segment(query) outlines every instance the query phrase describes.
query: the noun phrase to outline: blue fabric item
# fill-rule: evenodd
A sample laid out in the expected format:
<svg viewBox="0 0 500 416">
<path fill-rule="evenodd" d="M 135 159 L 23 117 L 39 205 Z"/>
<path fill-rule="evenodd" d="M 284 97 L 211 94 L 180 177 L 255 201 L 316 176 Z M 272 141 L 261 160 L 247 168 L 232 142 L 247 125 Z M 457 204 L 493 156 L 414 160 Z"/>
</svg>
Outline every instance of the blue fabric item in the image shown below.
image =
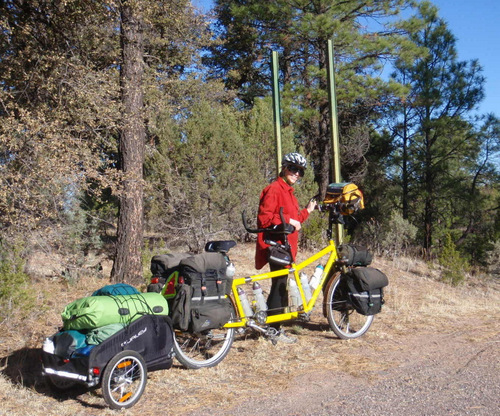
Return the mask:
<svg viewBox="0 0 500 416">
<path fill-rule="evenodd" d="M 67 331 L 62 331 L 55 335 L 53 340 L 55 345 L 55 355 L 65 358 L 69 358 L 74 351 L 78 349 L 83 348 L 87 346 L 86 338 L 85 334 L 77 330 L 65 330 Z"/>
<path fill-rule="evenodd" d="M 132 295 L 141 293 L 137 289 L 130 285 L 123 283 L 119 283 L 117 284 L 113 284 L 105 286 L 95 291 L 91 296 L 98 296 L 119 295 Z"/>
<path fill-rule="evenodd" d="M 96 345 L 88 345 L 86 346 L 78 349 L 73 352 L 72 357 L 73 358 L 77 358 L 82 357 L 89 356 L 89 355 L 91 351 L 95 346 Z"/>
</svg>

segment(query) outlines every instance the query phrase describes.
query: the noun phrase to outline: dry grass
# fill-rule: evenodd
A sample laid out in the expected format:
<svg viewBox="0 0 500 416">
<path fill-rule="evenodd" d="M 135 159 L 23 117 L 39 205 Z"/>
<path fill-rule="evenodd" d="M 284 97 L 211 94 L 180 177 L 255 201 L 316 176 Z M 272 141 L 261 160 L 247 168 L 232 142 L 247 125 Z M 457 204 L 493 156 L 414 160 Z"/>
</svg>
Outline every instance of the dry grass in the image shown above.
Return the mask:
<svg viewBox="0 0 500 416">
<path fill-rule="evenodd" d="M 361 377 L 376 377 L 379 372 L 397 364 L 376 359 L 378 351 L 389 348 L 403 349 L 406 334 L 461 331 L 461 322 L 479 320 L 492 323 L 486 331 L 470 332 L 470 341 L 481 342 L 498 333 L 499 303 L 498 281 L 475 281 L 463 286 L 452 287 L 436 280 L 435 272 L 422 262 L 409 259 L 392 260 L 377 260 L 373 265 L 388 274 L 390 284 L 386 291 L 386 304 L 381 314 L 377 316 L 371 329 L 363 338 L 350 341 L 341 341 L 331 332 L 319 306 L 314 311 L 308 324 L 291 323 L 288 329 L 297 334 L 300 342 L 290 345 L 273 345 L 261 337 L 251 336 L 237 338 L 227 358 L 218 367 L 194 371 L 182 369 L 175 361 L 173 369 L 151 373 L 144 396 L 134 408 L 119 413 L 123 415 L 185 414 L 210 405 L 221 410 L 230 407 L 241 398 L 241 394 L 264 398 L 286 389 L 296 376 L 327 368 L 334 373 L 339 372 Z M 56 396 L 48 389 L 40 375 L 38 352 L 44 337 L 55 332 L 60 324 L 60 313 L 65 305 L 79 297 L 85 296 L 108 283 L 97 278 L 91 278 L 70 287 L 62 281 L 40 281 L 36 283 L 38 307 L 30 317 L 22 321 L 12 318 L 2 324 L 0 336 L 1 369 L 0 382 L 1 415 L 109 415 L 117 414 L 106 407 L 99 390 L 74 392 L 67 396 Z M 241 245 L 230 251 L 239 275 L 253 275 L 253 245 Z"/>
</svg>

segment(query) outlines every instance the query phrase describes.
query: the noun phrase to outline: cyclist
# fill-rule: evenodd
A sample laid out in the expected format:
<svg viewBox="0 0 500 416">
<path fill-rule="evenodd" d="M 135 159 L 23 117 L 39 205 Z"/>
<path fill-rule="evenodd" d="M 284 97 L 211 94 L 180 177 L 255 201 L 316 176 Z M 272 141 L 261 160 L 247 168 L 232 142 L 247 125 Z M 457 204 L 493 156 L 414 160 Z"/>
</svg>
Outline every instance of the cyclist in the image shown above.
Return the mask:
<svg viewBox="0 0 500 416">
<path fill-rule="evenodd" d="M 263 228 L 281 224 L 280 209 L 282 207 L 285 221 L 295 227 L 295 231 L 287 236 L 291 249 L 293 260 L 296 256 L 298 247 L 298 233 L 301 228 L 301 224 L 306 220 L 317 205 L 316 201 L 311 200 L 304 209 L 300 209 L 298 201 L 294 194 L 293 186 L 304 174 L 308 162 L 301 154 L 295 152 L 287 154 L 283 157 L 279 177 L 262 191 L 260 197 L 257 226 Z M 287 276 L 272 279 L 271 289 L 267 302 L 270 314 L 280 313 L 276 309 L 288 307 Z M 258 233 L 255 258 L 255 268 L 260 269 L 269 262 L 269 245 L 265 243 L 263 233 Z M 282 269 L 283 265 L 270 263 L 271 271 Z"/>
</svg>

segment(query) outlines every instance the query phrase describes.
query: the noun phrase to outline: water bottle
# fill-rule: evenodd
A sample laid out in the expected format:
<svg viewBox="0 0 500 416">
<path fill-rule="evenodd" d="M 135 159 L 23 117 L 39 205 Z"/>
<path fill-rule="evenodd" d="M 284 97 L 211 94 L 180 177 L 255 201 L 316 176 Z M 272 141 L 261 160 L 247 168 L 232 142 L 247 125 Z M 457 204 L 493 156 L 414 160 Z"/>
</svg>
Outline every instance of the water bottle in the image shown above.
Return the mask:
<svg viewBox="0 0 500 416">
<path fill-rule="evenodd" d="M 256 312 L 262 311 L 266 311 L 268 308 L 266 301 L 263 294 L 262 289 L 259 283 L 254 281 L 253 286 L 253 293 L 255 298 L 256 304 Z"/>
<path fill-rule="evenodd" d="M 43 348 L 42 346 L 43 351 L 44 351 L 50 354 L 54 354 L 55 350 L 55 348 L 53 340 L 50 338 L 46 338 L 43 343 Z"/>
<path fill-rule="evenodd" d="M 303 291 L 307 302 L 311 299 L 312 295 L 311 293 L 311 289 L 309 285 L 308 278 L 307 274 L 303 272 L 300 273 L 300 278 L 302 286 Z"/>
<path fill-rule="evenodd" d="M 233 278 L 233 277 L 235 274 L 235 267 L 233 263 L 232 262 L 228 264 L 226 270 L 226 277 L 229 278 Z"/>
<path fill-rule="evenodd" d="M 314 273 L 309 284 L 313 291 L 314 290 L 318 287 L 318 286 L 321 280 L 324 269 L 324 267 L 320 264 L 318 264 L 315 269 Z"/>
<path fill-rule="evenodd" d="M 298 308 L 302 305 L 302 301 L 298 289 L 297 284 L 294 279 L 290 279 L 289 282 L 289 288 L 290 302 L 292 307 Z"/>
<path fill-rule="evenodd" d="M 238 287 L 237 290 L 238 295 L 245 315 L 246 316 L 248 317 L 253 315 L 253 312 L 246 294 L 244 290 L 240 287 Z"/>
</svg>

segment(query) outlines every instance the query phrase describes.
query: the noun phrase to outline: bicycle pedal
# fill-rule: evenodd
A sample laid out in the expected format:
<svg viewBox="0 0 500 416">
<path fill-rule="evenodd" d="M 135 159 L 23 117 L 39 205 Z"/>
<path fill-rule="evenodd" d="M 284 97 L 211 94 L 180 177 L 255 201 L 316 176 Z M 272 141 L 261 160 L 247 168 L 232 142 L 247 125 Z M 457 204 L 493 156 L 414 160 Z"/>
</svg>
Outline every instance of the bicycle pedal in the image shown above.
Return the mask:
<svg viewBox="0 0 500 416">
<path fill-rule="evenodd" d="M 279 330 L 273 327 L 267 327 L 266 330 L 265 336 L 271 339 L 271 340 L 279 336 L 280 332 Z"/>
<path fill-rule="evenodd" d="M 310 312 L 308 313 L 300 314 L 298 318 L 299 321 L 304 322 L 309 322 L 311 319 Z"/>
<path fill-rule="evenodd" d="M 292 344 L 293 344 L 297 342 L 297 338 L 288 334 L 287 334 L 282 330 L 280 330 L 277 334 L 269 338 L 273 345 L 276 345 L 277 343 Z"/>
</svg>

